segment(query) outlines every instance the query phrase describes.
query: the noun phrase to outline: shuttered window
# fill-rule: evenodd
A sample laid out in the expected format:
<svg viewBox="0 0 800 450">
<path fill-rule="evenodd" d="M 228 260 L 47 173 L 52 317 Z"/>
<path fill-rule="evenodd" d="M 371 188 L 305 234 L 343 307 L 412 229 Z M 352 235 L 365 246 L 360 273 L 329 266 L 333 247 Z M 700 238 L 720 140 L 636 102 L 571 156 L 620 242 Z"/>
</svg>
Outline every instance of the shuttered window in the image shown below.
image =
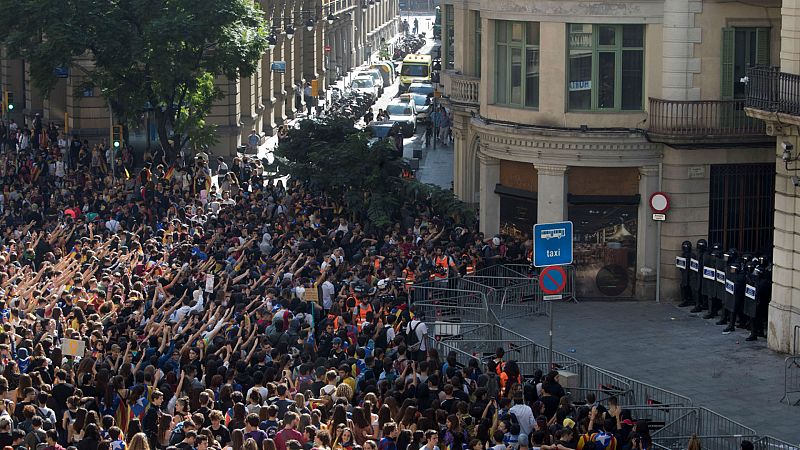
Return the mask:
<svg viewBox="0 0 800 450">
<path fill-rule="evenodd" d="M 762 27 L 748 28 L 742 27 L 722 28 L 721 71 L 721 100 L 744 99 L 746 95 L 746 70 L 747 66 L 764 65 L 770 65 L 770 28 Z"/>
</svg>

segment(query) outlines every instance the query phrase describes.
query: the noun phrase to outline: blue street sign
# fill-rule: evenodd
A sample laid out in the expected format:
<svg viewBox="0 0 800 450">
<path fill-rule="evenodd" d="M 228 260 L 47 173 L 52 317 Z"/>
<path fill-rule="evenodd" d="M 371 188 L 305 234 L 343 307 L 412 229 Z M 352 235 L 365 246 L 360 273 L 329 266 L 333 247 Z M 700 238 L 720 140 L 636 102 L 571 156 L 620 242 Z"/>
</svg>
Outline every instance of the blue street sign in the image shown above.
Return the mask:
<svg viewBox="0 0 800 450">
<path fill-rule="evenodd" d="M 273 61 L 271 65 L 271 69 L 273 72 L 280 73 L 285 73 L 286 69 L 286 62 L 284 61 Z"/>
<path fill-rule="evenodd" d="M 534 241 L 533 262 L 535 267 L 540 267 L 560 265 L 567 265 L 573 263 L 573 224 L 569 221 L 552 223 L 536 224 L 533 231 Z"/>
</svg>

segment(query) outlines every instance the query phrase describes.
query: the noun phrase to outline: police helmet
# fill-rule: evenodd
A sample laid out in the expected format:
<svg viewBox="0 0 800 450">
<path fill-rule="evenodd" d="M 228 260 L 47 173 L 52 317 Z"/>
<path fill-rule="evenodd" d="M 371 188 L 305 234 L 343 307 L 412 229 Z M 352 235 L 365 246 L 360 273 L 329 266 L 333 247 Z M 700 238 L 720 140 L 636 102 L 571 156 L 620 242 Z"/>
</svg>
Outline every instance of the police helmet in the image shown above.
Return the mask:
<svg viewBox="0 0 800 450">
<path fill-rule="evenodd" d="M 692 245 L 690 241 L 686 240 L 687 241 L 683 241 L 681 245 L 682 251 L 685 253 L 691 252 L 692 248 Z"/>
<path fill-rule="evenodd" d="M 769 257 L 765 255 L 760 255 L 757 259 L 759 265 L 764 267 L 765 269 L 769 262 Z"/>
<path fill-rule="evenodd" d="M 708 246 L 707 241 L 704 239 L 699 239 L 696 244 L 696 248 L 698 252 L 702 252 L 701 253 L 706 251 Z"/>
<path fill-rule="evenodd" d="M 756 261 L 752 259 L 746 263 L 746 271 L 749 273 L 753 273 L 754 270 L 757 265 Z"/>
<path fill-rule="evenodd" d="M 728 263 L 731 263 L 736 261 L 738 257 L 738 251 L 734 248 L 730 248 L 724 255 L 725 258 Z"/>
<path fill-rule="evenodd" d="M 740 260 L 744 262 L 745 263 L 749 262 L 753 258 L 752 254 L 746 253 L 740 257 Z"/>
<path fill-rule="evenodd" d="M 765 267 L 761 265 L 756 265 L 753 271 L 753 275 L 757 277 L 759 277 L 763 276 L 766 271 Z"/>
</svg>

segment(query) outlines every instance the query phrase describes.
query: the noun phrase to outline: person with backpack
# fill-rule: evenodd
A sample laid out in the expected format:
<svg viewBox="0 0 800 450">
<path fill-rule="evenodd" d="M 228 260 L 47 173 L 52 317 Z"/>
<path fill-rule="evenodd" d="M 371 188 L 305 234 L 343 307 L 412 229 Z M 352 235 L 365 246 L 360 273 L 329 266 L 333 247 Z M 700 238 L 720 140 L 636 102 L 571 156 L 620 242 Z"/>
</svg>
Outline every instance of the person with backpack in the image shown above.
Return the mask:
<svg viewBox="0 0 800 450">
<path fill-rule="evenodd" d="M 423 322 L 424 318 L 420 312 L 407 324 L 405 332 L 405 342 L 408 350 L 412 356 L 412 359 L 416 361 L 421 361 L 425 360 L 427 348 L 425 340 L 428 330 L 427 325 Z"/>
</svg>

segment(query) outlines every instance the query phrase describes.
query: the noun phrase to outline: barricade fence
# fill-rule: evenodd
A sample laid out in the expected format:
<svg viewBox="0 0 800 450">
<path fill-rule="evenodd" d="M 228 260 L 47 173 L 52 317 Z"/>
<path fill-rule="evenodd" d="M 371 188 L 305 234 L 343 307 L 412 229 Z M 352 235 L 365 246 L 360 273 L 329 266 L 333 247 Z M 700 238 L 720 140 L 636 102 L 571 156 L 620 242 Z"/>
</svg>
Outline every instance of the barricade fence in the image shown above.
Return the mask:
<svg viewBox="0 0 800 450">
<path fill-rule="evenodd" d="M 754 441 L 754 446 L 755 450 L 800 450 L 800 446 L 789 443 L 770 436 L 765 436 L 760 438 L 756 441 Z"/>
<path fill-rule="evenodd" d="M 648 421 L 651 436 L 655 447 L 663 449 L 678 450 L 685 449 L 688 441 L 694 434 L 699 437 L 702 448 L 708 450 L 727 450 L 739 448 L 742 440 L 746 439 L 754 442 L 760 438 L 754 430 L 706 408 L 694 406 L 684 407 L 679 406 L 666 408 L 662 405 L 637 405 L 624 407 L 631 412 L 634 421 L 641 420 Z"/>
<path fill-rule="evenodd" d="M 800 356 L 790 356 L 785 359 L 784 370 L 784 395 L 781 401 L 785 401 L 787 403 L 796 405 L 800 404 L 800 398 L 792 402 L 793 394 L 797 394 L 800 393 Z"/>
</svg>

